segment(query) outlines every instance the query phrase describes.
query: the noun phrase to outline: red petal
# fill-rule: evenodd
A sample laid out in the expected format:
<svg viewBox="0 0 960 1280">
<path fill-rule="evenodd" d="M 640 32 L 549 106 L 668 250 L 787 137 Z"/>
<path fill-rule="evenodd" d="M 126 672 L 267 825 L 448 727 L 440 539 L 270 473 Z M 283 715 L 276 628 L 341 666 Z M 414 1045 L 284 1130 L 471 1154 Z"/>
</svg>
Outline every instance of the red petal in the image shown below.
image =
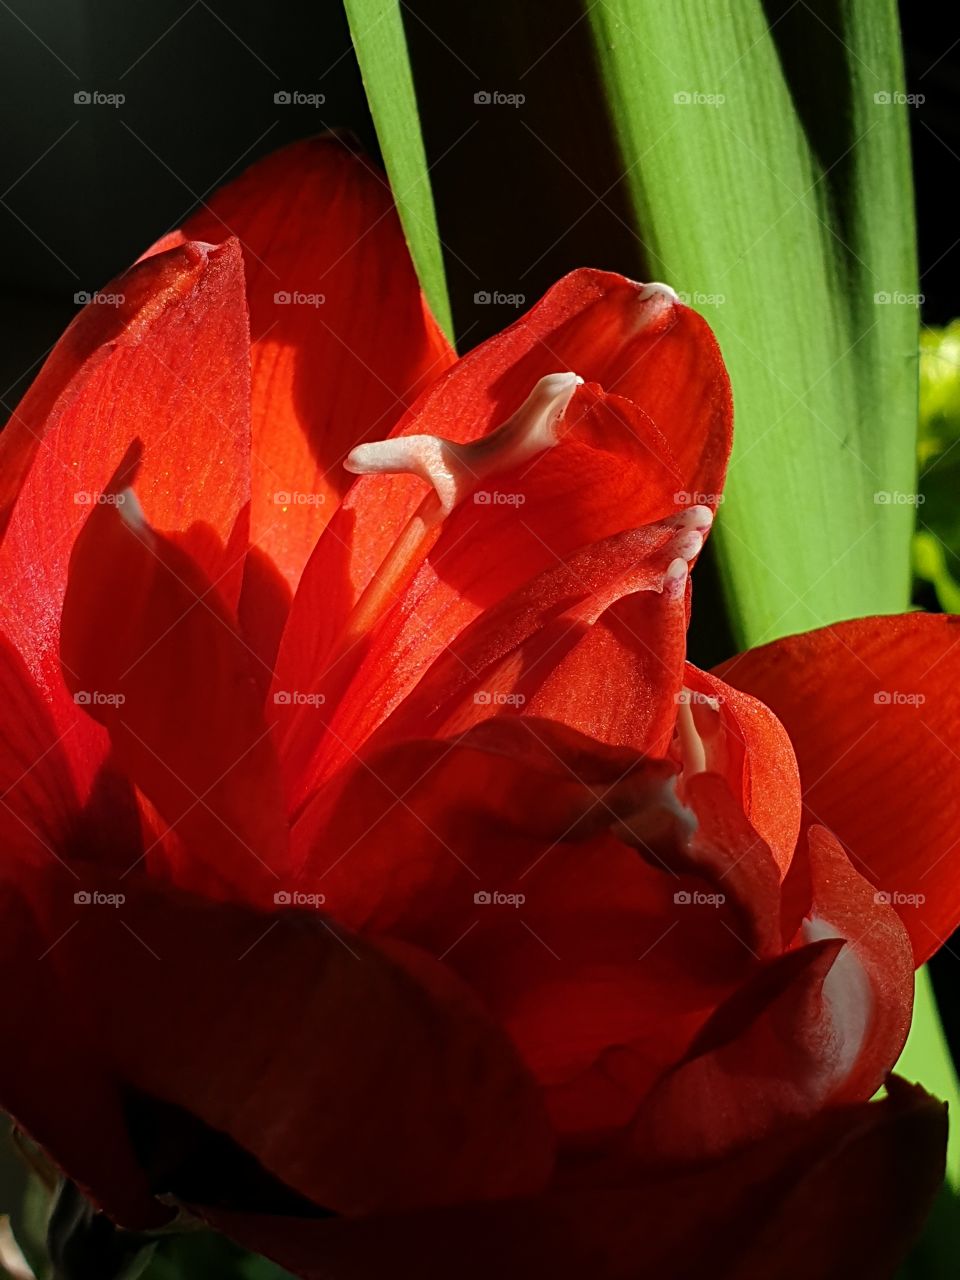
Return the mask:
<svg viewBox="0 0 960 1280">
<path fill-rule="evenodd" d="M 68 1023 L 71 1068 L 59 1089 L 29 1088 L 15 1064 L 0 1064 L 2 1101 L 94 1195 L 130 1226 L 143 1226 L 157 1204 L 128 1188 L 130 1153 L 120 1153 L 111 1178 L 97 1151 L 104 1134 L 112 1139 L 130 1096 L 171 1104 L 252 1155 L 284 1186 L 326 1208 L 349 1215 L 536 1192 L 545 1185 L 553 1164 L 552 1140 L 536 1090 L 501 1032 L 453 976 L 414 948 L 375 945 L 333 929 L 317 911 L 262 911 L 212 904 L 164 888 L 137 875 L 107 883 L 98 868 L 83 889 L 125 895 L 118 905 L 74 903 L 75 881 L 60 873 L 25 887 L 26 902 L 6 901 L 13 918 L 38 908 L 46 915 L 48 980 L 78 1015 Z M 23 1027 L 64 1077 L 60 1022 L 51 1042 L 47 1007 L 36 1003 Z M 161 1154 L 140 1137 L 137 1155 L 149 1178 L 159 1178 Z M 7 957 L 22 968 L 39 954 L 33 946 Z M 70 1098 L 75 1118 L 68 1127 L 56 1101 Z M 81 1102 L 73 1081 L 98 1085 Z M 80 1119 L 87 1141 L 74 1145 Z"/>
<path fill-rule="evenodd" d="M 272 560 L 293 588 L 309 555 L 351 480 L 340 464 L 348 451 L 361 441 L 386 435 L 420 391 L 456 358 L 425 307 L 384 175 L 343 141 L 331 135 L 292 144 L 253 165 L 242 176 L 217 192 L 176 237 L 219 242 L 235 234 L 243 247 L 252 330 L 253 408 L 252 541 Z"/>
<path fill-rule="evenodd" d="M 744 813 L 752 826 L 771 849 L 783 877 L 792 861 L 801 825 L 801 798 L 799 773 L 792 744 L 784 727 L 763 703 L 722 682 L 712 675 L 687 664 L 684 683 L 694 695 L 693 708 L 695 717 L 707 697 L 717 701 L 718 711 L 712 726 L 698 725 L 704 737 L 708 769 L 725 777 L 733 793 L 741 799 Z"/>
<path fill-rule="evenodd" d="M 640 1274 L 692 1280 L 718 1275 L 728 1280 L 844 1280 L 854 1276 L 890 1280 L 916 1237 L 942 1181 L 946 1135 L 946 1109 L 918 1089 L 901 1085 L 890 1099 L 828 1112 L 810 1124 L 787 1131 L 732 1158 L 680 1177 L 659 1177 L 632 1185 L 596 1188 L 498 1204 L 383 1217 L 364 1222 L 316 1222 L 200 1209 L 209 1222 L 249 1247 L 272 1258 L 306 1280 L 361 1280 L 400 1277 L 414 1257 L 419 1280 L 486 1280 L 492 1275 L 517 1280 L 544 1273 L 556 1280 L 634 1280 Z"/>
<path fill-rule="evenodd" d="M 841 840 L 855 867 L 891 896 L 910 934 L 917 965 L 928 958 L 960 922 L 960 761 L 953 743 L 960 714 L 960 634 L 954 617 L 911 614 L 851 621 L 778 641 L 735 658 L 717 668 L 716 675 L 765 701 L 787 728 L 797 754 L 808 821 L 821 822 Z"/>
<path fill-rule="evenodd" d="M 193 862 L 214 869 L 222 891 L 249 895 L 254 886 L 273 883 L 284 860 L 286 836 L 281 807 L 279 772 L 263 718 L 250 655 L 215 590 L 187 554 L 144 522 L 129 488 L 113 503 L 97 506 L 75 542 L 64 606 L 61 643 L 65 678 L 76 699 L 109 731 L 118 765 L 136 782 L 189 847 Z M 192 875 L 190 864 L 179 869 L 181 875 Z"/>
<path fill-rule="evenodd" d="M 79 713 L 64 688 L 59 665 L 59 623 L 70 552 L 77 533 L 109 486 L 111 476 L 135 438 L 143 442 L 144 460 L 139 491 L 150 520 L 184 542 L 223 595 L 236 597 L 240 582 L 245 507 L 249 494 L 249 349 L 240 257 L 235 241 L 216 249 L 190 244 L 136 266 L 104 290 L 125 298 L 117 308 L 103 303 L 88 305 L 67 330 L 0 438 L 0 473 L 11 478 L 4 495 L 8 503 L 17 495 L 0 552 L 0 574 L 6 586 L 0 606 L 0 628 L 14 643 L 46 699 L 70 757 L 81 795 L 85 794 L 105 752 L 106 737 Z"/>
<path fill-rule="evenodd" d="M 474 620 L 422 675 L 433 642 L 420 631 L 412 643 L 403 641 L 409 618 L 405 610 L 395 610 L 364 647 L 363 662 L 341 694 L 328 697 L 329 713 L 308 705 L 280 706 L 286 767 L 299 785 L 292 797 L 301 800 L 379 728 L 370 749 L 418 736 L 453 736 L 494 715 L 525 714 L 553 719 L 608 743 L 652 755 L 663 755 L 672 735 L 683 664 L 687 621 L 683 578 L 664 584 L 682 534 L 675 519 L 606 539 L 555 565 Z M 331 676 L 318 671 L 307 688 L 329 689 Z M 281 661 L 276 684 L 292 679 Z M 426 619 L 416 610 L 422 628 Z"/>
<path fill-rule="evenodd" d="M 841 1088 L 833 1093 L 831 1101 L 856 1101 L 873 1096 L 900 1055 L 910 1027 L 914 988 L 912 955 L 909 936 L 895 909 L 858 873 L 835 838 L 822 827 L 814 826 L 808 832 L 808 872 L 811 884 L 811 906 L 803 930 L 804 938 L 842 937 L 848 944 L 837 960 L 825 994 L 836 1005 L 834 1017 L 838 1024 L 847 1022 L 846 1036 L 856 1035 L 860 1041 L 855 1061 Z M 861 1031 L 849 1025 L 859 1007 L 866 1017 Z"/>
</svg>

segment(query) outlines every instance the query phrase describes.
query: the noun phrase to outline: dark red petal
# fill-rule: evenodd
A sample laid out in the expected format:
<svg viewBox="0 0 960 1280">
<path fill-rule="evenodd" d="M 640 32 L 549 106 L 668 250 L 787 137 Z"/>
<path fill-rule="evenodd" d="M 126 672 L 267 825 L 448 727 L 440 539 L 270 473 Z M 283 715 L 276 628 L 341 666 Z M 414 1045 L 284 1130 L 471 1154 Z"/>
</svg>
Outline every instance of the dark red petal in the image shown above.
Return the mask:
<svg viewBox="0 0 960 1280">
<path fill-rule="evenodd" d="M 869 1099 L 881 1085 L 899 1056 L 909 1030 L 913 993 L 910 942 L 892 907 L 876 900 L 872 887 L 853 869 L 837 842 L 821 828 L 811 830 L 809 858 L 813 903 L 792 950 L 763 968 L 712 1016 L 683 1062 L 660 1082 L 644 1103 L 633 1134 L 633 1144 L 646 1160 L 689 1160 L 718 1154 L 769 1133 L 788 1119 L 813 1116 L 823 1106 Z"/>
<path fill-rule="evenodd" d="M 770 848 L 754 828 L 724 779 L 715 773 L 703 772 L 680 780 L 679 793 L 696 821 L 695 829 L 672 856 L 664 855 L 675 870 L 691 872 L 707 879 L 722 893 L 736 919 L 735 936 L 757 958 L 774 954 L 781 947 L 779 870 Z"/>
<path fill-rule="evenodd" d="M 823 823 L 842 842 L 855 867 L 890 896 L 910 935 L 917 965 L 928 958 L 960 922 L 960 760 L 953 740 L 960 715 L 960 629 L 952 616 L 915 614 L 850 621 L 775 642 L 732 659 L 715 670 L 722 679 L 757 696 L 773 710 L 788 730 L 797 755 L 808 821 Z"/>
<path fill-rule="evenodd" d="M 404 742 L 369 757 L 315 798 L 294 830 L 294 852 L 300 868 L 298 883 L 305 891 L 323 892 L 334 917 L 375 936 L 401 936 L 441 956 L 480 994 L 520 1047 L 524 1059 L 547 1089 L 553 1122 L 567 1135 L 593 1136 L 628 1124 L 645 1089 L 686 1050 L 699 1025 L 753 965 L 754 923 L 729 885 L 719 885 L 706 856 L 670 867 L 667 846 L 678 839 L 671 765 L 603 746 L 562 726 L 530 718 L 487 720 L 455 742 Z M 756 881 L 776 894 L 777 872 L 765 848 L 769 875 Z M 747 849 L 736 849 L 744 867 L 753 865 Z"/>
<path fill-rule="evenodd" d="M 946 1139 L 946 1109 L 918 1089 L 900 1084 L 892 1098 L 821 1114 L 813 1123 L 786 1131 L 731 1158 L 686 1175 L 504 1203 L 377 1218 L 364 1222 L 312 1222 L 200 1209 L 207 1220 L 248 1247 L 273 1258 L 305 1280 L 393 1279 L 406 1275 L 412 1258 L 420 1280 L 486 1280 L 492 1275 L 517 1280 L 544 1273 L 558 1280 L 630 1280 L 653 1275 L 685 1280 L 721 1275 L 724 1280 L 810 1280 L 891 1279 L 918 1233 L 942 1180 Z"/>
<path fill-rule="evenodd" d="M 7 1052 L 0 1056 L 0 1105 L 16 1124 L 44 1148 L 70 1177 L 117 1221 L 137 1229 L 154 1229 L 171 1220 L 172 1210 L 151 1198 L 147 1179 L 130 1146 L 115 1081 L 104 1069 L 89 1014 L 89 991 L 81 1002 L 74 987 L 58 966 L 57 949 L 75 931 L 92 907 L 69 907 L 74 893 L 84 891 L 85 880 L 57 867 L 52 857 L 46 866 L 8 868 L 0 886 L 0 907 L 4 924 L 0 936 L 0 963 L 6 978 L 4 1000 L 4 1019 L 9 1032 Z M 0 810 L 0 828 L 6 838 L 9 826 Z M 56 904 L 49 902 L 52 885 L 56 887 Z M 122 972 L 129 957 L 123 957 Z"/>
<path fill-rule="evenodd" d="M 55 1158 L 128 1226 L 144 1226 L 157 1204 L 130 1187 L 130 1152 L 120 1153 L 112 1171 L 104 1168 L 98 1151 L 105 1134 L 112 1142 L 131 1097 L 172 1105 L 251 1155 L 282 1185 L 332 1211 L 352 1215 L 537 1192 L 547 1183 L 553 1164 L 552 1140 L 537 1091 L 502 1033 L 463 985 L 428 956 L 398 944 L 379 947 L 335 928 L 315 909 L 254 911 L 190 898 L 136 874 L 106 883 L 99 869 L 80 868 L 92 902 L 74 902 L 76 881 L 60 872 L 23 886 L 24 900 L 4 902 L 13 915 L 42 914 L 48 954 L 38 962 L 37 929 L 21 954 L 4 935 L 4 953 L 17 965 L 24 993 L 44 994 L 51 985 L 77 1017 L 50 1024 L 48 1007 L 35 1001 L 21 1029 L 52 1064 L 32 1089 L 17 1063 L 0 1063 L 0 1095 L 19 1121 L 46 1144 Z M 137 1155 L 149 1178 L 159 1178 L 159 1151 L 141 1135 Z M 71 1101 L 74 1119 L 63 1116 L 60 1099 Z M 110 906 L 101 896 L 118 891 L 124 898 Z M 69 1033 L 69 1069 L 60 1035 Z M 63 1083 L 53 1086 L 53 1063 Z"/>
<path fill-rule="evenodd" d="M 101 302 L 88 305 L 68 329 L 0 437 L 0 473 L 9 479 L 4 495 L 9 520 L 0 552 L 0 576 L 6 586 L 0 604 L 0 627 L 19 651 L 44 696 L 71 761 L 80 795 L 86 794 L 103 758 L 107 738 L 78 711 L 64 688 L 59 662 L 59 624 L 70 553 L 78 532 L 107 491 L 112 475 L 134 439 L 142 441 L 144 459 L 138 491 L 150 521 L 179 538 L 224 596 L 235 598 L 239 590 L 249 486 L 249 348 L 241 261 L 235 241 L 216 249 L 191 243 L 136 266 L 104 290 L 125 300 L 116 307 Z"/>
<path fill-rule="evenodd" d="M 47 857 L 59 859 L 77 825 L 79 809 L 63 741 L 17 650 L 0 635 L 0 701 L 4 709 L 4 732 L 0 742 L 0 823 L 4 856 L 8 863 L 21 858 L 43 864 Z"/>
<path fill-rule="evenodd" d="M 351 479 L 341 466 L 345 454 L 359 442 L 388 434 L 409 403 L 456 358 L 424 304 L 385 176 L 342 140 L 330 135 L 292 144 L 253 165 L 242 176 L 218 191 L 175 237 L 219 242 L 234 234 L 243 248 L 252 331 L 253 435 L 251 537 L 293 588 L 322 529 L 332 516 Z"/>
<path fill-rule="evenodd" d="M 95 507 L 74 546 L 64 607 L 61 642 L 64 677 L 77 702 L 109 731 L 117 764 L 133 779 L 190 849 L 191 861 L 176 870 L 190 884 L 201 867 L 214 872 L 221 892 L 245 897 L 273 883 L 285 860 L 286 832 L 282 814 L 279 774 L 253 673 L 254 663 L 220 597 L 189 555 L 144 522 L 131 489 L 113 493 L 116 501 Z"/>
</svg>

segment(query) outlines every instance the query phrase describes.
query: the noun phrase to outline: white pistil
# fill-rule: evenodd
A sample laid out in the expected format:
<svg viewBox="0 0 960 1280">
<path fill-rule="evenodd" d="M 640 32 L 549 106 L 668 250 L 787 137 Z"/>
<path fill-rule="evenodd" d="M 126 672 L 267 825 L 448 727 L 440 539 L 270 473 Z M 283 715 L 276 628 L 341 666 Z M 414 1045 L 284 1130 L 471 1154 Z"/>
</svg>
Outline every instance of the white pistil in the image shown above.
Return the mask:
<svg viewBox="0 0 960 1280">
<path fill-rule="evenodd" d="M 677 731 L 681 754 L 683 778 L 687 778 L 707 770 L 707 756 L 703 740 L 695 725 L 691 706 L 690 691 L 685 688 L 681 691 L 677 720 Z"/>
<path fill-rule="evenodd" d="M 465 445 L 432 435 L 412 435 L 363 444 L 350 451 L 344 467 L 355 474 L 407 473 L 418 476 L 432 485 L 433 492 L 427 494 L 356 603 L 350 622 L 350 636 L 369 629 L 414 573 L 437 536 L 443 521 L 464 497 L 490 475 L 519 465 L 558 442 L 558 425 L 582 379 L 572 372 L 547 375 L 539 380 L 524 402 L 508 420 L 487 436 Z"/>
<path fill-rule="evenodd" d="M 462 444 L 434 435 L 409 435 L 360 445 L 353 449 L 344 463 L 346 469 L 356 474 L 405 473 L 417 475 L 432 485 L 440 502 L 440 517 L 448 515 L 462 499 L 488 476 L 515 467 L 558 442 L 558 425 L 582 379 L 573 373 L 558 373 L 541 377 L 523 404 L 505 423 L 488 435 L 470 443 Z"/>
</svg>

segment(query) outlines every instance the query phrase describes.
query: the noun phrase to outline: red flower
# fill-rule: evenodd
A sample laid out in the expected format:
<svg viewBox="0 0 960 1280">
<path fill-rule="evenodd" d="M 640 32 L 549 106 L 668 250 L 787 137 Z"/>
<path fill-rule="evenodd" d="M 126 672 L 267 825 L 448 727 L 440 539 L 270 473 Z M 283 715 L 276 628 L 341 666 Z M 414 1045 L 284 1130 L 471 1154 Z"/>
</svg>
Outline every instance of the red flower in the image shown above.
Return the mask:
<svg viewBox="0 0 960 1280">
<path fill-rule="evenodd" d="M 338 142 L 302 143 L 258 165 L 112 286 L 120 307 L 89 306 L 67 331 L 2 437 L 4 745 L 0 768 L 7 863 L 2 902 L 7 1016 L 19 1035 L 0 1063 L 0 1101 L 113 1219 L 137 1231 L 161 1227 L 179 1202 L 305 1275 L 378 1276 L 405 1250 L 420 1276 L 638 1274 L 765 1276 L 888 1274 L 911 1239 L 942 1173 L 943 1111 L 907 1085 L 872 1105 L 909 1028 L 913 970 L 960 920 L 960 766 L 949 742 L 959 694 L 952 620 L 914 615 L 847 623 L 750 652 L 710 675 L 684 663 L 689 581 L 722 487 L 732 421 L 728 382 L 709 327 L 664 288 L 578 270 L 501 334 L 456 362 L 424 308 L 382 180 Z"/>
</svg>

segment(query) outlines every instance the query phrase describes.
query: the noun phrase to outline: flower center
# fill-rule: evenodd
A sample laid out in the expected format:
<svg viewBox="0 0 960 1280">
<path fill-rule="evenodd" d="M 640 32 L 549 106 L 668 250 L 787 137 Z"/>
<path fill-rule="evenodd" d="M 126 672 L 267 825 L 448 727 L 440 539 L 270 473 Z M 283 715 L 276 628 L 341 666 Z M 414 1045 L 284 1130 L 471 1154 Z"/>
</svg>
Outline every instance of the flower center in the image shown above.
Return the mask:
<svg viewBox="0 0 960 1280">
<path fill-rule="evenodd" d="M 348 629 L 348 640 L 369 630 L 412 577 L 434 543 L 446 516 L 489 476 L 516 467 L 558 442 L 560 422 L 582 379 L 572 372 L 549 374 L 538 381 L 522 405 L 507 421 L 485 437 L 466 444 L 427 434 L 400 436 L 356 446 L 344 461 L 346 469 L 356 474 L 414 474 L 433 486 L 404 528 L 374 579 L 368 585 L 355 605 Z"/>
</svg>

